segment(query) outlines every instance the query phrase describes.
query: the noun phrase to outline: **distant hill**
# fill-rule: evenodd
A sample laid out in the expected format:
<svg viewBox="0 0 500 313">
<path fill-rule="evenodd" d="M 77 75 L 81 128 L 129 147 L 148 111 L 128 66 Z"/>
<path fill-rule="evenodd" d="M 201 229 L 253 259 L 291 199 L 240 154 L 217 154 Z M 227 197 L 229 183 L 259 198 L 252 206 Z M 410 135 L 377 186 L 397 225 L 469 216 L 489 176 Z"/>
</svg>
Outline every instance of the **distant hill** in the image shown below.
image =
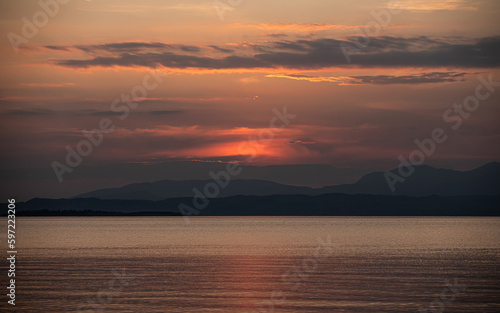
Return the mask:
<svg viewBox="0 0 500 313">
<path fill-rule="evenodd" d="M 498 206 L 500 196 L 457 196 L 451 197 L 433 196 L 421 197 L 365 195 L 331 194 L 313 196 L 303 195 L 239 196 L 209 199 L 208 205 L 199 211 L 199 216 L 500 216 L 500 210 Z M 17 216 L 57 216 L 94 215 L 98 216 L 107 215 L 129 215 L 133 216 L 146 215 L 179 215 L 179 204 L 193 207 L 193 198 L 175 198 L 158 201 L 132 200 L 67 199 L 33 199 L 29 201 L 17 203 L 16 212 Z"/>
<path fill-rule="evenodd" d="M 500 163 L 496 162 L 492 162 L 470 171 L 460 171 L 444 169 L 438 169 L 424 165 L 415 167 L 415 172 L 402 183 L 395 184 L 395 193 L 390 190 L 383 172 L 377 172 L 365 175 L 358 182 L 351 184 L 323 187 L 321 191 L 325 193 L 370 194 L 389 195 L 425 196 L 432 195 L 450 196 L 461 195 L 500 195 Z M 394 168 L 391 172 L 398 175 L 398 170 Z"/>
<path fill-rule="evenodd" d="M 203 192 L 206 185 L 214 181 L 206 180 L 192 180 L 178 181 L 165 180 L 151 183 L 137 183 L 118 188 L 102 189 L 80 195 L 75 198 L 119 199 L 142 200 L 162 200 L 167 198 L 190 197 L 194 196 L 193 189 L 195 188 Z M 239 195 L 280 195 L 303 194 L 314 194 L 314 189 L 307 187 L 299 187 L 280 184 L 262 180 L 232 180 L 228 183 L 226 188 L 219 188 L 220 191 L 217 197 L 225 197 Z"/>
<path fill-rule="evenodd" d="M 473 195 L 500 195 L 500 163 L 494 162 L 470 171 L 460 171 L 434 168 L 426 165 L 416 166 L 413 174 L 407 178 L 404 183 L 397 183 L 394 194 L 389 188 L 383 172 L 376 172 L 364 176 L 354 184 L 349 184 L 314 188 L 303 186 L 292 186 L 261 180 L 245 180 L 237 179 L 231 180 L 226 188 L 219 188 L 220 192 L 217 197 L 227 197 L 239 195 L 254 195 L 258 196 L 275 195 L 316 195 L 333 193 L 356 194 L 388 195 L 425 196 L 435 195 L 446 196 Z M 205 186 L 214 181 L 210 180 L 186 180 L 182 181 L 164 180 L 151 183 L 140 183 L 130 184 L 120 188 L 101 189 L 79 195 L 75 198 L 119 199 L 124 200 L 149 200 L 153 201 L 179 197 L 194 197 L 193 189 L 195 188 L 203 192 Z M 398 169 L 390 171 L 397 175 Z"/>
<path fill-rule="evenodd" d="M 69 183 L 60 184 L 54 174 L 52 166 L 43 166 L 39 168 L 8 168 L 0 169 L 0 198 L 9 198 L 14 197 L 19 201 L 25 201 L 36 197 L 41 198 L 68 198 L 82 193 L 104 188 L 116 188 L 128 184 L 140 182 L 153 182 L 163 180 L 210 180 L 210 172 L 218 173 L 227 167 L 227 162 L 192 161 L 174 161 L 155 163 L 117 163 L 87 166 L 82 164 L 64 180 Z M 252 180 L 256 179 L 297 186 L 322 186 L 353 183 L 363 175 L 372 171 L 366 168 L 345 168 L 322 164 L 259 165 L 249 165 L 241 164 L 242 172 L 238 175 L 238 179 Z"/>
</svg>

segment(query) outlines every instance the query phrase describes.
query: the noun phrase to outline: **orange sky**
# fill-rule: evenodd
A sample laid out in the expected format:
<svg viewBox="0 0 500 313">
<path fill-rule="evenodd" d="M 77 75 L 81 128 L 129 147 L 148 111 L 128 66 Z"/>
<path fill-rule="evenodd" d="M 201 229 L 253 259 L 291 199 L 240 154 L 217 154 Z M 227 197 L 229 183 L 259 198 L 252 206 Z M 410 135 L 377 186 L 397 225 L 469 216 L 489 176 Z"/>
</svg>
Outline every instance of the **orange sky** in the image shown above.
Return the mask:
<svg viewBox="0 0 500 313">
<path fill-rule="evenodd" d="M 248 156 L 238 147 L 269 128 L 274 108 L 286 109 L 297 116 L 283 131 L 276 132 L 273 140 L 260 145 L 252 164 L 330 164 L 343 167 L 385 169 L 397 166 L 397 156 L 414 150 L 414 139 L 428 137 L 433 128 L 445 126 L 442 113 L 474 92 L 478 75 L 491 75 L 499 81 L 500 25 L 498 21 L 499 1 L 432 1 L 414 0 L 402 1 L 398 7 L 390 7 L 383 1 L 260 1 L 220 1 L 238 5 L 214 8 L 212 1 L 185 1 L 73 0 L 66 4 L 57 4 L 57 13 L 31 37 L 12 48 L 12 35 L 23 36 L 24 16 L 30 21 L 42 10 L 37 1 L 5 1 L 0 4 L 0 20 L 3 38 L 0 43 L 2 139 L 6 148 L 1 155 L 3 168 L 47 167 L 54 161 L 63 162 L 67 146 L 75 147 L 83 137 L 82 131 L 96 128 L 102 118 L 110 118 L 116 127 L 83 163 L 89 165 L 123 162 L 160 161 L 172 159 L 226 161 L 232 158 L 248 162 Z M 499 158 L 497 122 L 499 93 L 493 93 L 427 162 L 437 166 L 470 168 Z M 152 71 L 169 74 L 123 119 L 110 108 L 113 100 L 131 92 Z M 355 51 L 350 64 L 341 50 L 342 43 L 352 47 L 368 38 L 367 44 Z M 377 32 L 360 40 L 368 24 Z M 389 11 L 390 23 L 381 26 L 376 17 L 386 18 Z M 390 13 L 389 8 L 399 8 L 398 13 Z"/>
</svg>

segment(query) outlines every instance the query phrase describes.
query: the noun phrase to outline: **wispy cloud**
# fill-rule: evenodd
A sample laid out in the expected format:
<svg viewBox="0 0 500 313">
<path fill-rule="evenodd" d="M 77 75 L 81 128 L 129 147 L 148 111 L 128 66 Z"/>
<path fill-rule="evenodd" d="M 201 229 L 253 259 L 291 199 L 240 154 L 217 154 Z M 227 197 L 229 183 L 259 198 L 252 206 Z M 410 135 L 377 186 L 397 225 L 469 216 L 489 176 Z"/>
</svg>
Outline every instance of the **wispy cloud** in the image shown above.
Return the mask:
<svg viewBox="0 0 500 313">
<path fill-rule="evenodd" d="M 76 86 L 75 85 L 74 83 L 20 83 L 19 85 L 26 87 L 43 88 L 60 88 L 72 86 Z"/>
<path fill-rule="evenodd" d="M 15 116 L 38 116 L 52 114 L 53 112 L 52 110 L 42 109 L 26 110 L 28 109 L 13 109 L 15 110 L 10 110 L 1 113 L 2 115 Z"/>
<path fill-rule="evenodd" d="M 69 49 L 67 47 L 63 46 L 58 46 L 48 45 L 43 47 L 50 50 L 63 51 L 69 51 Z"/>
<path fill-rule="evenodd" d="M 302 80 L 312 82 L 328 82 L 335 83 L 339 85 L 348 85 L 371 84 L 381 85 L 396 84 L 418 84 L 439 83 L 448 82 L 463 81 L 466 73 L 445 72 L 432 72 L 430 73 L 424 73 L 400 76 L 385 75 L 365 76 L 337 76 L 333 77 L 329 76 L 318 76 L 299 74 L 272 74 L 266 75 L 266 77 L 275 78 L 284 78 L 296 80 Z"/>
<path fill-rule="evenodd" d="M 312 82 L 327 82 L 336 83 L 340 85 L 347 85 L 354 81 L 353 77 L 345 76 L 338 76 L 334 77 L 330 76 L 318 76 L 299 74 L 269 74 L 265 77 L 272 78 L 285 78 L 295 80 L 300 80 Z"/>
<path fill-rule="evenodd" d="M 353 29 L 357 27 L 364 27 L 364 25 L 355 25 L 353 26 L 337 24 L 319 23 L 264 23 L 252 24 L 234 23 L 231 27 L 242 28 L 255 28 L 270 31 L 295 32 L 306 32 L 319 31 L 329 29 L 343 29 L 341 30 Z"/>
<path fill-rule="evenodd" d="M 426 12 L 441 11 L 477 11 L 477 3 L 474 3 L 474 1 L 460 0 L 439 0 L 431 2 L 426 0 L 405 0 L 402 4 L 404 10 L 413 11 L 422 11 Z"/>
</svg>

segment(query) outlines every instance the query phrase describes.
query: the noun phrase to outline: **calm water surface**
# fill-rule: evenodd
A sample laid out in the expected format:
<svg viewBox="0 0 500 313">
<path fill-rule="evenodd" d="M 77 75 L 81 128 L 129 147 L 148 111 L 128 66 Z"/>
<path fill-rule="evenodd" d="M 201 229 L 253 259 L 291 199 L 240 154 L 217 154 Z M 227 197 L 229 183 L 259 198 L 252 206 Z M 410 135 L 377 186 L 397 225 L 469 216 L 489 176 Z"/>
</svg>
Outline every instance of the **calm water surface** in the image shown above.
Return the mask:
<svg viewBox="0 0 500 313">
<path fill-rule="evenodd" d="M 17 219 L 17 312 L 180 312 L 184 313 L 235 312 L 279 312 L 283 313 L 322 312 L 500 312 L 500 218 L 378 218 L 366 217 L 290 218 L 283 217 L 237 218 L 191 218 L 188 226 L 181 217 L 85 217 L 21 218 Z M 5 295 L 0 305 L 1 312 L 11 311 Z M 6 221 L 3 217 L 1 240 L 6 243 Z M 6 264 L 2 261 L 2 285 L 6 285 Z"/>
</svg>

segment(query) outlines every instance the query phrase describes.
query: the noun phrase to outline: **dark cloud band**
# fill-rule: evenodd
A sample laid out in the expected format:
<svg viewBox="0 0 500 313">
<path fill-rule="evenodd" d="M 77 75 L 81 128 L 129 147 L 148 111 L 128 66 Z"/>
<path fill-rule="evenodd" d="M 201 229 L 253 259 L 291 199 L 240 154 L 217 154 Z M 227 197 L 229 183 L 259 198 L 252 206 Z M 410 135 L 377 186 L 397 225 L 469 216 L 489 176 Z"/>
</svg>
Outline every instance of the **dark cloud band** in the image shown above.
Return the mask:
<svg viewBox="0 0 500 313">
<path fill-rule="evenodd" d="M 130 67 L 154 67 L 159 65 L 169 68 L 184 69 L 188 68 L 209 69 L 243 69 L 264 68 L 317 69 L 333 67 L 431 67 L 485 68 L 500 67 L 500 36 L 481 38 L 466 43 L 462 41 L 458 43 L 449 42 L 444 39 L 433 39 L 426 37 L 407 38 L 383 36 L 371 38 L 364 48 L 351 51 L 351 64 L 346 62 L 345 52 L 341 47 L 359 45 L 359 38 L 353 37 L 342 40 L 327 38 L 310 40 L 280 41 L 251 45 L 252 54 L 248 54 L 248 49 L 216 49 L 212 46 L 201 47 L 155 43 L 113 43 L 94 46 L 78 46 L 77 48 L 91 53 L 92 58 L 84 60 L 73 59 L 53 61 L 56 65 L 74 68 L 105 67 L 123 66 Z M 222 57 L 206 55 L 214 49 L 218 52 L 231 53 L 231 55 Z"/>
</svg>

